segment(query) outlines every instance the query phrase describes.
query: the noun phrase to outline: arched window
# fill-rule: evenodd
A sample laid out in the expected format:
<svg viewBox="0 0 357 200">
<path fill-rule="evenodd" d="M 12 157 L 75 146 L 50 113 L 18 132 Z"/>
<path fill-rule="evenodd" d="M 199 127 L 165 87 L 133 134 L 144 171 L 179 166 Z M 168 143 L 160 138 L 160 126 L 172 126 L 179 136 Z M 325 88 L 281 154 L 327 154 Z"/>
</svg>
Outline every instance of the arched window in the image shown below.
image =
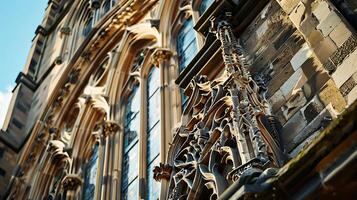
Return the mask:
<svg viewBox="0 0 357 200">
<path fill-rule="evenodd" d="M 138 199 L 139 186 L 138 185 L 139 156 L 139 144 L 138 144 L 140 129 L 140 98 L 139 85 L 135 85 L 128 99 L 125 114 L 124 144 L 124 148 L 122 180 L 121 193 L 122 191 L 122 199 L 125 200 Z"/>
<path fill-rule="evenodd" d="M 185 21 L 178 34 L 177 39 L 177 50 L 179 62 L 179 67 L 180 71 L 187 67 L 187 66 L 193 58 L 195 55 L 197 51 L 197 45 L 196 41 L 195 32 L 193 28 L 193 21 L 191 16 L 190 18 Z"/>
<path fill-rule="evenodd" d="M 148 76 L 147 85 L 147 106 L 148 110 L 147 119 L 147 166 L 147 200 L 158 200 L 160 193 L 160 183 L 155 181 L 153 178 L 153 167 L 159 165 L 160 159 L 159 161 L 160 149 L 160 140 L 161 136 L 160 125 L 160 73 L 159 69 L 157 67 L 153 66 L 150 71 Z"/>
<path fill-rule="evenodd" d="M 196 40 L 195 31 L 193 28 L 193 20 L 191 16 L 190 18 L 186 20 L 178 33 L 177 40 L 177 50 L 179 62 L 179 71 L 183 71 L 191 61 L 196 54 L 197 52 L 197 44 Z M 182 109 L 184 109 L 187 103 L 187 98 L 183 93 L 183 91 L 181 91 L 181 99 Z"/>
<path fill-rule="evenodd" d="M 111 1 L 109 0 L 105 0 L 102 5 L 101 12 L 100 16 L 102 17 L 103 16 L 110 10 L 111 6 Z"/>
<path fill-rule="evenodd" d="M 86 21 L 84 25 L 82 34 L 85 36 L 88 36 L 91 30 L 92 30 L 93 24 L 93 14 L 91 13 L 90 12 L 89 16 Z"/>
<path fill-rule="evenodd" d="M 83 199 L 86 200 L 92 200 L 96 198 L 94 198 L 96 185 L 97 181 L 96 180 L 97 176 L 98 162 L 98 145 L 95 145 L 91 156 L 88 162 L 85 167 L 84 176 L 84 190 Z"/>
<path fill-rule="evenodd" d="M 202 15 L 214 1 L 215 0 L 202 0 L 202 1 L 199 7 L 199 11 L 200 15 Z"/>
</svg>

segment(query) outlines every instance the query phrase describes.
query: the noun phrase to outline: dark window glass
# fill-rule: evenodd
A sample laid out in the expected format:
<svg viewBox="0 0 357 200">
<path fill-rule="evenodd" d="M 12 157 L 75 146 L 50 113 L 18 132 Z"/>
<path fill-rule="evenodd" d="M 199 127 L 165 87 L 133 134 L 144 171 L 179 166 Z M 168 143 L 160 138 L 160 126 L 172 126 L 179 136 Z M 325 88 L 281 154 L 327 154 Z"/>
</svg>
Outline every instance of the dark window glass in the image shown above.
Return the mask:
<svg viewBox="0 0 357 200">
<path fill-rule="evenodd" d="M 160 106 L 160 70 L 154 66 L 153 66 L 150 71 L 148 78 L 147 90 L 148 102 L 147 129 L 147 190 L 147 199 L 151 200 L 155 200 L 159 198 L 160 192 L 160 183 L 155 181 L 153 178 L 153 173 L 152 171 L 154 167 L 159 164 L 160 145 L 161 141 L 160 120 L 160 113 L 161 115 Z"/>
<path fill-rule="evenodd" d="M 84 26 L 83 33 L 84 36 L 88 36 L 90 32 L 92 29 L 93 19 L 92 15 L 90 15 L 86 22 Z"/>
<path fill-rule="evenodd" d="M 0 169 L 0 176 L 1 176 L 5 177 L 6 173 L 6 171 L 1 168 Z"/>
<path fill-rule="evenodd" d="M 181 71 L 188 65 L 195 55 L 197 51 L 197 46 L 196 41 L 195 32 L 193 28 L 193 22 L 192 17 L 185 21 L 185 22 L 180 30 L 178 34 L 177 41 L 177 49 L 179 61 L 179 67 L 180 71 Z"/>
<path fill-rule="evenodd" d="M 96 183 L 97 172 L 98 164 L 98 145 L 96 145 L 93 150 L 91 157 L 85 167 L 85 171 L 84 195 L 84 200 L 91 200 L 95 199 L 94 197 L 95 193 Z"/>
<path fill-rule="evenodd" d="M 108 0 L 106 0 L 103 5 L 102 8 L 102 12 L 101 16 L 104 16 L 110 9 L 110 1 Z"/>
<path fill-rule="evenodd" d="M 139 190 L 138 185 L 139 156 L 138 138 L 140 131 L 140 96 L 139 87 L 137 84 L 133 89 L 128 101 L 126 109 L 125 118 L 124 144 L 124 153 L 121 192 L 122 190 L 122 199 L 127 199 L 129 200 L 138 198 L 138 194 Z"/>
<path fill-rule="evenodd" d="M 0 148 L 0 159 L 3 157 L 5 150 L 4 148 Z"/>
<path fill-rule="evenodd" d="M 207 9 L 214 1 L 215 0 L 202 0 L 201 5 L 200 3 L 199 12 L 201 16 Z"/>
</svg>

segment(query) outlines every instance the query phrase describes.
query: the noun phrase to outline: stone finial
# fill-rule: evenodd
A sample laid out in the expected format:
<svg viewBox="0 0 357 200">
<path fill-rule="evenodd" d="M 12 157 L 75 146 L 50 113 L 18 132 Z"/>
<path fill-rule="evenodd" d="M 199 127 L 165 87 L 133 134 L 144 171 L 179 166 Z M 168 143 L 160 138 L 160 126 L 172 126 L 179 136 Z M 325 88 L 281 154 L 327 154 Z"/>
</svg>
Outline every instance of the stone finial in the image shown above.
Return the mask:
<svg viewBox="0 0 357 200">
<path fill-rule="evenodd" d="M 153 178 L 157 181 L 159 182 L 160 181 L 163 179 L 166 180 L 170 180 L 172 170 L 172 166 L 171 166 L 168 164 L 163 164 L 161 162 L 159 166 L 155 166 L 153 170 L 154 174 Z"/>
<path fill-rule="evenodd" d="M 112 135 L 116 133 L 119 129 L 120 127 L 117 122 L 111 121 L 105 121 L 103 125 L 103 136 L 106 137 L 110 135 Z"/>
<path fill-rule="evenodd" d="M 73 191 L 77 190 L 77 188 L 83 184 L 83 182 L 79 175 L 73 174 L 69 174 L 65 176 L 62 182 L 62 185 L 64 189 L 68 191 L 69 190 Z"/>
<path fill-rule="evenodd" d="M 169 49 L 163 48 L 156 48 L 153 53 L 152 56 L 152 63 L 156 65 L 157 66 L 159 66 L 160 62 L 162 62 L 169 59 L 173 54 Z"/>
</svg>

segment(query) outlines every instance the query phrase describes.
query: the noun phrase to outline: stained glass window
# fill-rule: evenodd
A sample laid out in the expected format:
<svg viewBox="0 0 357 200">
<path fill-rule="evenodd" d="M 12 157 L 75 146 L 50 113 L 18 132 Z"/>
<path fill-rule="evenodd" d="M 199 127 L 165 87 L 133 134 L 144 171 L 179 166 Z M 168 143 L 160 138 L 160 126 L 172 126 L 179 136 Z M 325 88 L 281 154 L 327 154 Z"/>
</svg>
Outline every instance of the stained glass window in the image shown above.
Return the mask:
<svg viewBox="0 0 357 200">
<path fill-rule="evenodd" d="M 201 5 L 200 3 L 199 11 L 200 15 L 202 15 L 214 1 L 215 0 L 202 0 Z"/>
<path fill-rule="evenodd" d="M 161 115 L 160 106 L 160 72 L 155 66 L 151 68 L 148 78 L 147 90 L 148 102 L 147 108 L 148 106 L 147 131 L 147 199 L 152 200 L 158 200 L 160 193 L 160 183 L 155 181 L 153 178 L 153 170 L 154 166 L 159 165 L 160 143 L 161 134 L 160 127 L 160 113 Z"/>
<path fill-rule="evenodd" d="M 139 156 L 139 148 L 138 141 L 140 129 L 140 96 L 139 87 L 137 84 L 133 89 L 128 101 L 126 109 L 125 118 L 124 146 L 124 158 L 123 162 L 122 183 L 122 199 L 126 199 L 130 200 L 132 199 L 136 199 L 139 191 L 138 184 Z"/>
<path fill-rule="evenodd" d="M 93 150 L 91 157 L 85 167 L 84 190 L 84 200 L 91 200 L 95 199 L 94 197 L 95 193 L 96 183 L 97 172 L 98 164 L 98 145 L 96 145 Z"/>
<path fill-rule="evenodd" d="M 195 32 L 193 28 L 193 22 L 192 17 L 190 18 L 184 22 L 183 26 L 180 30 L 178 34 L 177 41 L 177 49 L 179 61 L 179 66 L 181 72 L 188 65 L 195 55 L 197 51 L 197 45 L 196 41 Z"/>
</svg>

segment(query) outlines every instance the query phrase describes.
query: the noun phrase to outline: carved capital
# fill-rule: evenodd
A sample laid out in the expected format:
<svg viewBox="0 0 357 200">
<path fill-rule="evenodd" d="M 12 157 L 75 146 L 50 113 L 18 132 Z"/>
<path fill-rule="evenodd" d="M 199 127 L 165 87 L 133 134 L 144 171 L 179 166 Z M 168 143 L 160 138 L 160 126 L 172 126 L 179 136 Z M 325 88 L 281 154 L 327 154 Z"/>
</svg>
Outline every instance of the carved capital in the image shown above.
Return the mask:
<svg viewBox="0 0 357 200">
<path fill-rule="evenodd" d="M 152 55 L 152 63 L 156 65 L 157 66 L 159 66 L 160 63 L 166 60 L 170 59 L 170 57 L 174 54 L 169 49 L 163 48 L 159 48 L 155 49 Z"/>
<path fill-rule="evenodd" d="M 69 35 L 71 31 L 70 27 L 63 27 L 60 29 L 60 33 L 65 35 Z"/>
<path fill-rule="evenodd" d="M 68 191 L 68 190 L 73 191 L 77 190 L 77 188 L 83 184 L 83 182 L 82 180 L 78 175 L 74 174 L 69 174 L 65 176 L 62 182 L 62 185 L 64 189 Z"/>
<path fill-rule="evenodd" d="M 170 180 L 172 170 L 172 166 L 171 166 L 168 164 L 163 164 L 161 162 L 159 166 L 155 166 L 153 172 L 154 172 L 154 176 L 153 178 L 157 181 L 159 182 L 160 181 L 163 179 L 166 180 Z"/>
<path fill-rule="evenodd" d="M 120 127 L 117 122 L 111 121 L 105 121 L 103 125 L 103 137 L 106 137 L 110 135 L 114 135 L 119 129 Z"/>
</svg>

